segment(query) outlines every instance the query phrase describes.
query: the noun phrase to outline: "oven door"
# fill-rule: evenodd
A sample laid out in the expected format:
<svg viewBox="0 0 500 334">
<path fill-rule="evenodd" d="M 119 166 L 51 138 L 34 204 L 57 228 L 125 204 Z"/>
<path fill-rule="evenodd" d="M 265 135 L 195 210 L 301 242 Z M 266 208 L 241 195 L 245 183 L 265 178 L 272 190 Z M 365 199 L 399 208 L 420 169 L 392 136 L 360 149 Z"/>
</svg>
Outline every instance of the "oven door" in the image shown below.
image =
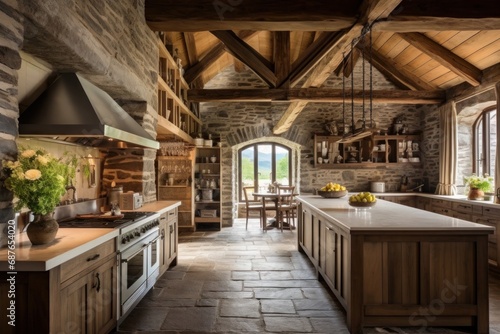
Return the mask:
<svg viewBox="0 0 500 334">
<path fill-rule="evenodd" d="M 147 273 L 148 287 L 153 286 L 157 279 L 159 275 L 160 257 L 160 245 L 161 239 L 159 233 L 157 233 L 154 239 L 150 243 L 148 250 L 148 260 Z"/>
<path fill-rule="evenodd" d="M 125 250 L 121 253 L 121 279 L 121 301 L 123 312 L 125 312 L 132 305 L 136 298 L 131 298 L 134 294 L 139 295 L 146 290 L 147 286 L 146 284 L 149 273 L 148 274 L 149 261 L 149 254 L 151 253 L 152 243 L 159 235 L 158 230 L 155 230 L 143 238 L 137 241 L 130 247 Z"/>
</svg>

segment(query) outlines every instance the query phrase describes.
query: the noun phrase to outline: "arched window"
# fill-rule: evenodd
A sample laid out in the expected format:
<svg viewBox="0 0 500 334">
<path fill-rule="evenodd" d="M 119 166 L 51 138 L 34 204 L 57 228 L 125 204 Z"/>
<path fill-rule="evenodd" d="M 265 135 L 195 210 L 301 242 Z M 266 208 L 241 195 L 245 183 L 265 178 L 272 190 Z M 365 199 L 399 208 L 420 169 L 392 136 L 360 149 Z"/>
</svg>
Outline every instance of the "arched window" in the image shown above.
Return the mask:
<svg viewBox="0 0 500 334">
<path fill-rule="evenodd" d="M 292 177 L 291 158 L 291 149 L 285 146 L 275 143 L 258 143 L 249 145 L 242 148 L 238 151 L 238 165 L 239 189 L 238 193 L 240 202 L 243 198 L 242 187 L 247 186 L 253 186 L 255 191 L 265 191 L 270 183 L 277 182 L 283 185 L 290 185 Z"/>
<path fill-rule="evenodd" d="M 495 107 L 490 107 L 492 108 L 485 109 L 474 123 L 473 131 L 474 139 L 474 152 L 473 171 L 478 175 L 488 174 L 494 176 L 494 165 L 496 157 L 496 137 L 497 139 L 496 130 L 496 115 L 497 111 Z"/>
</svg>

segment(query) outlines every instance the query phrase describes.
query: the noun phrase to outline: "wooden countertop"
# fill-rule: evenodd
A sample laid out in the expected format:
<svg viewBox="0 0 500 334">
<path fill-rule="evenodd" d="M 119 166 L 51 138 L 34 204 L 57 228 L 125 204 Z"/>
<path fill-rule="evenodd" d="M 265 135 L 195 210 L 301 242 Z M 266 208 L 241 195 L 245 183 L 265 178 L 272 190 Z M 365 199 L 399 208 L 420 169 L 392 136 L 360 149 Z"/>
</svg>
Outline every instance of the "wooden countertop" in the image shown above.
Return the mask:
<svg viewBox="0 0 500 334">
<path fill-rule="evenodd" d="M 80 254 L 89 250 L 109 240 L 118 236 L 119 229 L 93 228 L 59 228 L 55 240 L 49 244 L 33 246 L 25 233 L 18 234 L 16 238 L 15 249 L 12 251 L 15 255 L 15 264 L 13 270 L 8 267 L 7 259 L 7 255 L 10 254 L 7 248 L 0 249 L 0 271 L 46 271 L 58 266 Z"/>
<path fill-rule="evenodd" d="M 33 246 L 25 233 L 20 233 L 16 235 L 16 242 L 14 251 L 15 257 L 15 265 L 13 270 L 8 268 L 7 256 L 11 254 L 5 246 L 0 249 L 0 271 L 46 271 L 58 266 L 80 254 L 89 250 L 109 240 L 118 236 L 119 229 L 95 228 L 59 228 L 55 240 L 49 244 L 43 245 Z M 142 211 L 163 213 L 181 205 L 180 201 L 158 201 L 149 203 L 134 211 Z"/>
<path fill-rule="evenodd" d="M 493 233 L 494 228 L 489 226 L 474 223 L 463 220 L 405 206 L 400 205 L 379 199 L 374 207 L 367 209 L 359 209 L 352 207 L 348 204 L 348 196 L 336 199 L 328 198 L 323 198 L 318 195 L 305 195 L 296 197 L 298 200 L 320 211 L 325 217 L 338 223 L 348 230 L 353 231 L 373 231 L 377 230 L 396 231 L 446 231 L 450 233 L 466 231 L 471 231 L 486 233 Z"/>
</svg>

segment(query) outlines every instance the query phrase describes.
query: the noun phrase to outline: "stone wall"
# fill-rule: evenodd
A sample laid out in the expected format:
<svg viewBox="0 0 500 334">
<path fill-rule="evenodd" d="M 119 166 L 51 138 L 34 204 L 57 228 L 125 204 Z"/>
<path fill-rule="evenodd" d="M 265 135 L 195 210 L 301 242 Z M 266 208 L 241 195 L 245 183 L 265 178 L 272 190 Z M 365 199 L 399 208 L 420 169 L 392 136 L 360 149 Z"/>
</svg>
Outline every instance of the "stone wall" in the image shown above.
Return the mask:
<svg viewBox="0 0 500 334">
<path fill-rule="evenodd" d="M 17 12 L 18 8 L 18 1 L 0 1 L 0 160 L 14 160 L 17 156 L 17 149 L 15 140 L 18 134 L 17 121 L 19 110 L 17 97 L 18 85 L 18 80 L 17 71 L 21 65 L 21 59 L 19 50 L 23 42 L 23 38 L 24 28 L 22 22 L 22 16 Z M 14 213 L 12 205 L 13 196 L 11 192 L 4 188 L 3 183 L 4 176 L 0 168 L 0 224 L 14 218 Z"/>
<path fill-rule="evenodd" d="M 402 175 L 408 176 L 411 182 L 421 182 L 428 168 L 410 168 L 403 166 L 397 168 L 357 169 L 322 169 L 313 167 L 313 137 L 315 133 L 325 133 L 324 125 L 327 121 L 334 120 L 343 123 L 342 104 L 310 103 L 304 109 L 288 131 L 279 136 L 272 135 L 272 130 L 287 108 L 287 104 L 272 103 L 202 103 L 201 108 L 201 116 L 206 132 L 221 137 L 223 144 L 223 209 L 224 225 L 230 224 L 237 201 L 236 186 L 238 177 L 235 173 L 236 159 L 235 149 L 250 141 L 275 141 L 279 138 L 297 144 L 298 149 L 295 151 L 299 158 L 297 181 L 301 192 L 311 192 L 330 181 L 339 182 L 346 185 L 351 191 L 362 191 L 369 190 L 369 180 L 386 180 L 388 190 L 398 191 Z M 394 105 L 377 104 L 373 108 L 373 118 L 381 129 L 388 130 L 397 116 L 402 116 L 410 132 L 425 132 L 427 125 L 421 122 L 425 115 L 430 115 L 436 110 L 436 106 Z M 262 81 L 249 71 L 237 73 L 229 66 L 204 87 L 208 89 L 223 88 L 245 88 L 262 87 Z M 394 89 L 393 85 L 374 69 L 374 89 Z M 342 88 L 342 79 L 332 75 L 323 87 Z M 355 105 L 354 112 L 356 121 L 362 114 L 362 105 Z M 355 68 L 355 78 L 361 78 L 361 67 L 359 63 Z M 349 103 L 346 108 L 348 114 L 345 119 L 350 123 L 351 107 Z M 422 154 L 423 167 L 429 156 Z M 431 128 L 435 126 L 431 119 L 428 124 Z M 357 83 L 354 88 L 362 88 Z M 435 176 L 429 171 L 428 176 Z M 368 112 L 365 117 L 370 118 Z M 428 159 L 432 163 L 432 158 Z"/>
<path fill-rule="evenodd" d="M 145 23 L 144 14 L 144 0 L 103 1 L 91 0 L 86 1 L 68 0 L 0 0 L 0 117 L 1 121 L 0 134 L 0 159 L 14 159 L 17 152 L 15 141 L 17 134 L 18 102 L 16 98 L 17 88 L 17 72 L 21 63 L 19 49 L 48 63 L 56 72 L 78 72 L 112 96 L 126 111 L 154 137 L 156 137 L 157 73 L 158 59 L 157 38 Z M 105 180 L 112 180 L 118 176 L 124 178 L 120 183 L 129 183 L 124 185 L 124 190 L 141 191 L 144 195 L 146 201 L 156 200 L 153 149 L 130 153 L 127 161 L 133 160 L 135 162 L 113 167 L 110 171 L 104 170 Z M 4 189 L 0 189 L 0 204 L 2 208 L 10 206 L 12 195 Z M 136 169 L 139 165 L 141 176 L 137 175 Z"/>
</svg>

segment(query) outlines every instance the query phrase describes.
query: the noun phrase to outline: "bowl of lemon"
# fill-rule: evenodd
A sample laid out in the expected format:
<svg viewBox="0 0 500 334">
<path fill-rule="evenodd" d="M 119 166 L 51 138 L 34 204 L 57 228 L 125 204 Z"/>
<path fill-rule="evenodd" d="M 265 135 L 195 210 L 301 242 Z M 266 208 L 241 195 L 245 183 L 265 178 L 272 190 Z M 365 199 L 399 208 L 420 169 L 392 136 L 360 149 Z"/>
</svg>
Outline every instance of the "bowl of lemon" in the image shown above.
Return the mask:
<svg viewBox="0 0 500 334">
<path fill-rule="evenodd" d="M 369 208 L 373 207 L 376 203 L 377 201 L 375 195 L 374 195 L 369 192 L 362 192 L 357 194 L 349 196 L 349 200 L 348 202 L 350 206 L 357 208 Z"/>
<path fill-rule="evenodd" d="M 325 198 L 340 198 L 346 196 L 348 192 L 345 186 L 343 186 L 337 183 L 329 182 L 323 187 L 317 191 L 317 194 Z"/>
</svg>

